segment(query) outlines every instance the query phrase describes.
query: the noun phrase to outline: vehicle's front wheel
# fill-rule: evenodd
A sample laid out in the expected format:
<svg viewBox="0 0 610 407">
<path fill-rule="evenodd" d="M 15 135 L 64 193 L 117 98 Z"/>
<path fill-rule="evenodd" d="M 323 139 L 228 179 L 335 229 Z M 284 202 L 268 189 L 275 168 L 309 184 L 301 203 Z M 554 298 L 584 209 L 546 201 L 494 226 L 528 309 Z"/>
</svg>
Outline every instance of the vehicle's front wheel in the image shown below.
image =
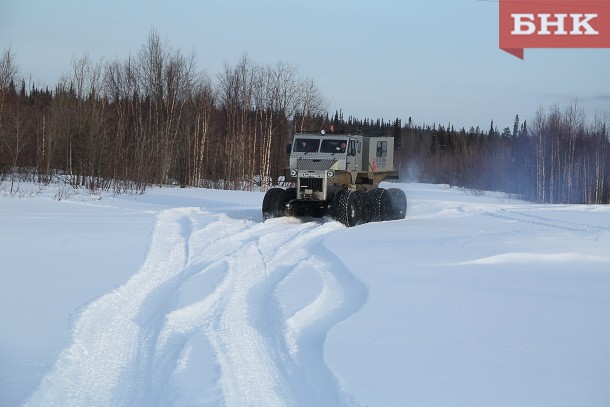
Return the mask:
<svg viewBox="0 0 610 407">
<path fill-rule="evenodd" d="M 282 217 L 286 215 L 286 206 L 288 202 L 291 198 L 292 192 L 281 188 L 270 188 L 266 193 L 263 200 L 262 207 L 262 212 L 264 220 L 277 217 Z"/>
<path fill-rule="evenodd" d="M 340 191 L 336 194 L 333 200 L 332 213 L 334 219 L 344 224 L 345 226 L 350 227 L 358 225 L 362 221 L 360 201 L 355 191 L 347 190 L 348 189 Z"/>
</svg>

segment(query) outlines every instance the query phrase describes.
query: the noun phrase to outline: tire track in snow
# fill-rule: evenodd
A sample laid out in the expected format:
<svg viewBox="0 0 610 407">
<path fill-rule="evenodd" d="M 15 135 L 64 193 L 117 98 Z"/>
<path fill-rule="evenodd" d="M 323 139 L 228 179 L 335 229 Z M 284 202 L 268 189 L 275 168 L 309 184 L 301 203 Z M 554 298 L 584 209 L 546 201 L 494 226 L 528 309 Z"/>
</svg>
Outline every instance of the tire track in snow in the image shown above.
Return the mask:
<svg viewBox="0 0 610 407">
<path fill-rule="evenodd" d="M 225 405 L 339 405 L 340 397 L 337 382 L 323 360 L 323 343 L 327 333 L 334 325 L 359 309 L 366 299 L 366 290 L 362 284 L 354 279 L 342 263 L 326 250 L 321 243 L 326 236 L 343 227 L 335 223 L 319 224 L 314 223 L 292 224 L 285 220 L 277 219 L 260 224 L 229 239 L 243 242 L 224 259 L 226 277 L 213 294 L 169 314 L 163 335 L 165 347 L 177 342 L 183 345 L 199 329 L 205 332 L 216 352 L 221 373 L 220 382 Z M 283 315 L 275 293 L 279 283 L 304 264 L 320 274 L 326 283 L 321 294 L 290 328 Z M 211 270 L 218 265 L 209 265 Z"/>
<path fill-rule="evenodd" d="M 515 211 L 505 211 L 507 212 L 528 219 L 534 219 L 531 223 L 545 226 L 562 228 L 567 230 L 582 231 L 588 231 L 592 229 L 595 229 L 603 231 L 609 231 L 610 228 L 601 226 L 575 222 L 564 219 L 552 219 L 548 217 Z"/>
<path fill-rule="evenodd" d="M 226 329 L 221 335 L 215 335 L 216 331 L 211 332 L 211 325 L 215 323 L 220 326 L 220 319 L 235 321 L 244 317 L 242 303 L 249 294 L 249 290 L 256 280 L 265 275 L 265 264 L 258 253 L 251 251 L 259 236 L 273 233 L 285 236 L 286 241 L 292 238 L 299 232 L 283 223 L 268 223 L 251 224 L 249 228 L 240 231 L 201 248 L 203 253 L 193 257 L 190 269 L 199 270 L 197 274 L 211 273 L 218 269 L 219 265 L 224 265 L 225 278 L 211 294 L 194 303 L 169 313 L 159 341 L 157 353 L 162 355 L 173 349 L 173 356 L 164 371 L 170 374 L 173 370 L 171 364 L 172 359 L 174 369 L 180 352 L 189 338 L 202 328 L 216 347 L 217 357 L 222 370 L 221 382 L 224 386 L 224 399 L 231 399 L 235 388 L 249 388 L 244 393 L 248 395 L 248 399 L 256 398 L 253 393 L 252 386 L 248 387 L 249 375 L 257 368 L 259 384 L 269 375 L 262 370 L 273 371 L 273 364 L 258 351 L 260 340 L 251 340 L 258 335 L 248 324 L 239 325 L 238 329 Z M 225 363 L 234 353 L 239 353 L 239 363 L 252 365 L 248 376 L 239 375 L 238 369 L 230 363 Z M 167 392 L 160 398 L 166 401 L 160 404 L 171 404 L 171 395 Z M 271 398 L 265 385 L 260 388 L 266 400 Z M 210 235 L 209 227 L 199 231 L 201 235 Z M 225 219 L 224 225 L 236 221 Z M 243 344 L 251 344 L 249 348 Z"/>
<path fill-rule="evenodd" d="M 335 223 L 294 223 L 282 218 L 262 223 L 231 219 L 225 215 L 212 214 L 186 208 L 165 210 L 159 214 L 146 261 L 138 273 L 122 286 L 90 304 L 80 316 L 74 329 L 72 345 L 62 352 L 54 367 L 30 398 L 28 405 L 94 406 L 99 405 L 129 406 L 170 405 L 175 401 L 171 380 L 189 338 L 201 331 L 207 336 L 216 354 L 224 402 L 229 405 L 302 405 L 339 404 L 340 398 L 336 380 L 323 361 L 323 342 L 330 328 L 360 308 L 366 298 L 366 290 L 335 257 L 324 249 L 321 242 L 327 235 L 342 227 Z M 325 284 L 318 298 L 287 321 L 282 314 L 275 292 L 279 283 L 297 268 L 306 265 L 319 273 Z M 181 287 L 187 287 L 192 276 L 205 276 L 213 287 L 194 303 L 175 309 L 177 295 Z"/>
<path fill-rule="evenodd" d="M 297 312 L 286 321 L 287 328 L 286 339 L 291 355 L 299 366 L 303 367 L 305 379 L 308 384 L 308 394 L 314 396 L 312 400 L 306 400 L 306 405 L 345 405 L 352 404 L 343 400 L 338 384 L 334 376 L 324 361 L 323 348 L 327 333 L 338 323 L 358 311 L 366 301 L 367 291 L 363 283 L 356 279 L 338 259 L 324 248 L 322 244 L 318 242 L 315 252 L 325 255 L 311 258 L 305 261 L 320 273 L 323 283 L 323 289 L 316 299 L 311 303 Z"/>
<path fill-rule="evenodd" d="M 101 297 L 88 306 L 79 318 L 74 328 L 72 345 L 61 353 L 52 370 L 43 380 L 26 404 L 33 406 L 86 406 L 134 405 L 140 402 L 137 398 L 148 390 L 145 376 L 140 373 L 150 367 L 155 341 L 155 335 L 163 321 L 163 309 L 167 307 L 177 283 L 176 279 L 184 269 L 188 254 L 188 231 L 186 220 L 194 209 L 174 209 L 161 212 L 158 216 L 147 258 L 140 271 L 119 288 Z"/>
<path fill-rule="evenodd" d="M 493 212 L 486 212 L 484 215 L 505 220 L 534 225 L 543 226 L 555 229 L 579 232 L 587 232 L 593 229 L 604 231 L 610 230 L 609 228 L 593 225 L 568 221 L 564 219 L 554 219 L 547 217 L 513 210 L 501 209 L 499 211 Z"/>
<path fill-rule="evenodd" d="M 231 405 L 336 405 L 339 398 L 336 381 L 324 363 L 321 343 L 332 326 L 350 314 L 343 315 L 335 312 L 333 308 L 326 309 L 318 308 L 318 318 L 326 317 L 330 325 L 314 337 L 321 342 L 310 347 L 318 352 L 318 358 L 298 358 L 288 345 L 288 327 L 275 295 L 276 286 L 302 263 L 318 256 L 311 253 L 316 243 L 332 232 L 342 227 L 334 223 L 321 225 L 307 224 L 291 229 L 300 232 L 295 236 L 285 233 L 267 233 L 244 248 L 245 254 L 229 261 L 229 269 L 235 281 L 235 289 L 229 292 L 227 302 L 217 312 L 209 334 L 220 357 L 220 364 L 223 371 L 222 380 L 226 404 Z M 363 289 L 362 301 L 344 304 L 340 289 L 332 286 L 323 292 L 337 300 L 336 307 L 354 311 L 364 302 L 365 294 Z M 292 335 L 301 338 L 301 334 L 293 330 Z M 314 369 L 310 369 L 310 361 L 316 365 Z M 324 375 L 312 375 L 313 371 Z M 307 345 L 316 342 L 313 338 Z"/>
<path fill-rule="evenodd" d="M 122 286 L 98 299 L 88 306 L 79 317 L 74 329 L 72 345 L 61 353 L 52 370 L 43 380 L 25 405 L 40 406 L 109 406 L 156 405 L 164 388 L 159 385 L 168 375 L 163 362 L 167 358 L 159 357 L 155 349 L 167 314 L 172 310 L 178 289 L 195 271 L 187 265 L 194 243 L 207 247 L 208 261 L 213 262 L 229 253 L 223 241 L 230 235 L 248 227 L 244 222 L 226 222 L 222 216 L 207 214 L 192 208 L 180 208 L 161 211 L 158 216 L 145 263 L 139 271 Z M 196 215 L 205 219 L 208 233 L 205 238 L 192 238 L 199 236 L 193 230 Z"/>
</svg>

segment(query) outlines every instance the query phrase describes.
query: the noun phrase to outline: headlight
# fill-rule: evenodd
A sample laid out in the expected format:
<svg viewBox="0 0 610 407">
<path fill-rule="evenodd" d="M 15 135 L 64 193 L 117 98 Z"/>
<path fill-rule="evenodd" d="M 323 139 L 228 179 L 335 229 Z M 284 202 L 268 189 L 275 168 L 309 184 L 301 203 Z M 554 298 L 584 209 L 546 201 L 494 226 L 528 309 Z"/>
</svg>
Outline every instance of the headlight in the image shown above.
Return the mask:
<svg viewBox="0 0 610 407">
<path fill-rule="evenodd" d="M 334 177 L 334 171 L 330 170 L 328 171 L 327 172 L 327 177 L 330 178 Z"/>
<path fill-rule="evenodd" d="M 290 169 L 290 176 L 292 177 L 296 177 L 297 175 L 297 170 L 295 169 Z"/>
</svg>

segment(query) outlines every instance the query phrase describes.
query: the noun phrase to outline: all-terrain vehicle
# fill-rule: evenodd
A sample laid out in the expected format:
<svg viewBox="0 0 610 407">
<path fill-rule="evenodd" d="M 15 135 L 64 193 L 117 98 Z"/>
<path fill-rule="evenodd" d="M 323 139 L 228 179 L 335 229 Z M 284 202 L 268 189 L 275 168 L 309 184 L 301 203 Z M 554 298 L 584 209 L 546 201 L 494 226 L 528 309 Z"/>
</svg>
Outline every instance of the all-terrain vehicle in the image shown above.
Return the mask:
<svg viewBox="0 0 610 407">
<path fill-rule="evenodd" d="M 295 135 L 293 142 L 287 146 L 287 152 L 290 156 L 289 166 L 286 170 L 286 180 L 295 184 L 296 188 L 270 188 L 263 198 L 262 210 L 264 219 L 289 215 L 298 217 L 305 216 L 321 217 L 327 215 L 349 227 L 373 221 L 381 221 L 402 219 L 406 216 L 407 201 L 404 191 L 397 188 L 382 189 L 378 187 L 381 181 L 387 179 L 398 179 L 398 172 L 393 162 L 394 142 L 393 137 L 372 137 L 361 135 L 343 135 L 317 133 L 299 133 Z"/>
</svg>

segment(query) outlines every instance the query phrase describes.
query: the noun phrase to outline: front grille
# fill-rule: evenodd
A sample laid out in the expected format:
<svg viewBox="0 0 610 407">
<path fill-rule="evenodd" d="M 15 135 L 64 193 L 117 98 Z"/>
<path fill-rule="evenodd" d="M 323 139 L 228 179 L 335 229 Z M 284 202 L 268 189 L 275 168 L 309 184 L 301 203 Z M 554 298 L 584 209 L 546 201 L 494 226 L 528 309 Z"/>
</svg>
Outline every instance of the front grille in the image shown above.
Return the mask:
<svg viewBox="0 0 610 407">
<path fill-rule="evenodd" d="M 300 178 L 299 184 L 300 186 L 301 191 L 305 190 L 306 189 L 310 189 L 314 191 L 315 192 L 322 192 L 323 190 L 323 179 L 321 178 Z"/>
<path fill-rule="evenodd" d="M 323 171 L 328 169 L 332 167 L 338 161 L 333 159 L 332 160 L 326 159 L 297 159 L 297 169 L 303 171 Z"/>
</svg>

